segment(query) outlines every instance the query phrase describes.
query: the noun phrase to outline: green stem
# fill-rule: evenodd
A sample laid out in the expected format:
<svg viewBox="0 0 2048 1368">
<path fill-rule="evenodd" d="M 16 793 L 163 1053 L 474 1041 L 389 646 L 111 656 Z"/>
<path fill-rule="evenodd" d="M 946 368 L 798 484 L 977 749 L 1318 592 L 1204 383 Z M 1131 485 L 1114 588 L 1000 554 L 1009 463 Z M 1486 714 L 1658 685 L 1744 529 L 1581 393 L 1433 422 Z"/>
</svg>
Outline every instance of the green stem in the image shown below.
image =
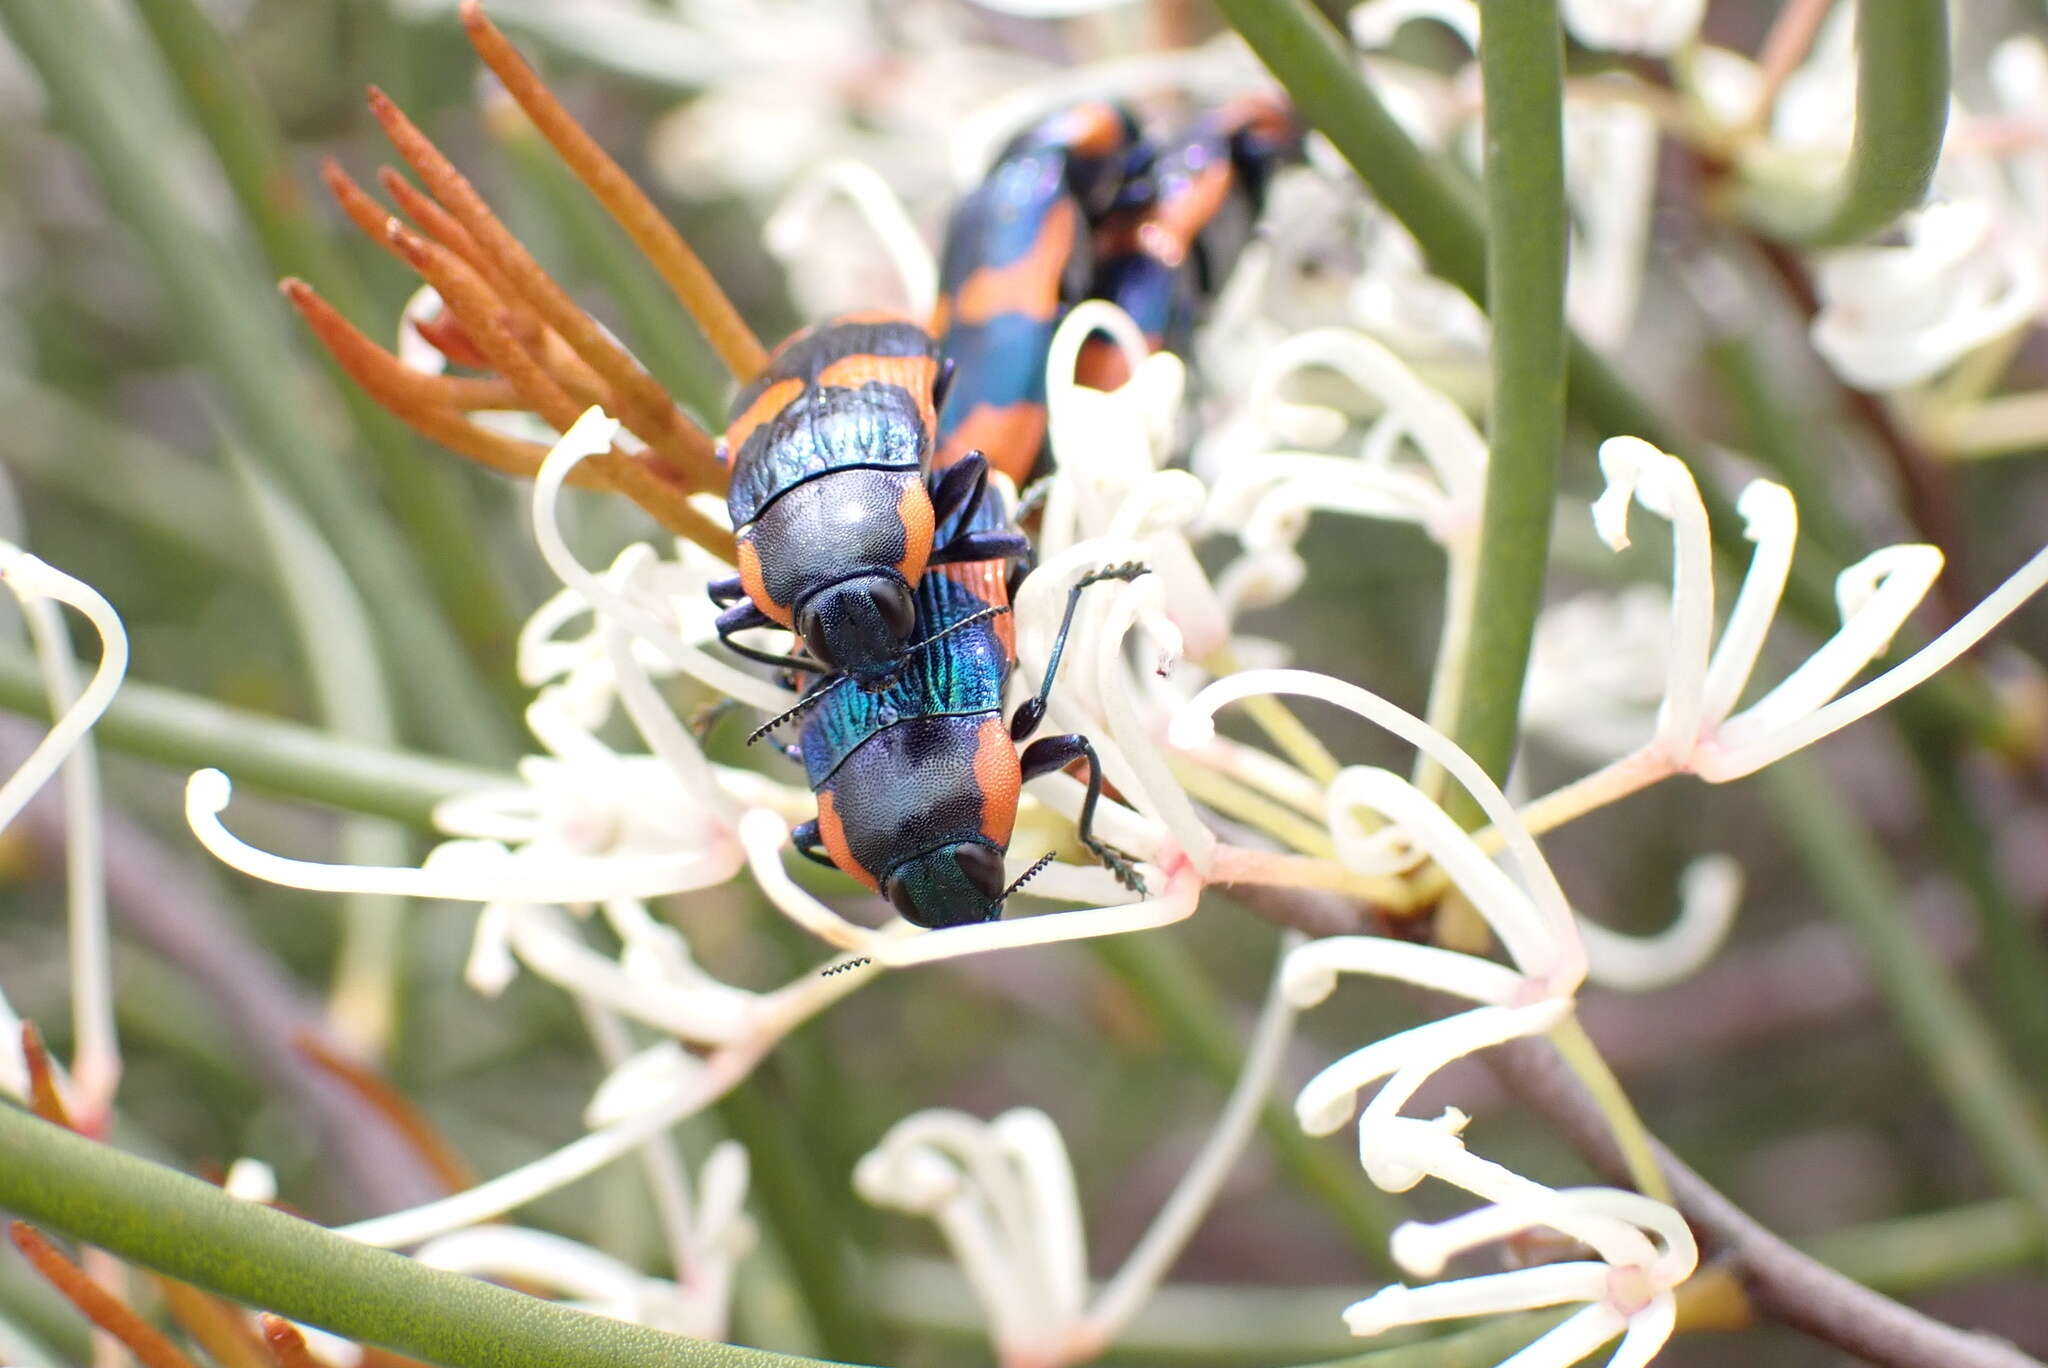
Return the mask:
<svg viewBox="0 0 2048 1368">
<path fill-rule="evenodd" d="M 2020 1058 L 2048 1063 L 2048 950 L 2041 944 L 2039 918 L 2021 903 L 2002 875 L 1990 834 L 1997 828 L 1980 810 L 1964 782 L 1956 756 L 1945 746 L 1911 729 L 1902 729 L 1920 770 L 1922 793 L 1937 846 L 1975 905 L 1992 1006 Z M 2037 1068 L 2032 1079 L 2037 1100 L 2048 1101 L 2048 1072 Z"/>
<path fill-rule="evenodd" d="M 691 1339 L 580 1312 L 482 1281 L 426 1267 L 400 1255 L 357 1243 L 268 1207 L 231 1197 L 212 1185 L 72 1134 L 8 1105 L 0 1108 L 0 1206 L 72 1238 L 223 1296 L 288 1316 L 351 1339 L 454 1368 L 770 1368 L 815 1361 Z"/>
<path fill-rule="evenodd" d="M 179 168 L 190 165 L 180 121 L 153 53 L 139 49 L 98 5 L 0 4 L 0 23 L 42 80 L 52 114 L 92 165 L 115 216 L 133 230 L 153 262 L 170 321 L 190 354 L 204 362 L 241 439 L 277 476 L 340 554 L 374 613 L 418 730 L 471 757 L 509 756 L 514 736 L 507 715 L 495 707 L 424 588 L 418 564 L 361 482 L 351 477 L 299 365 L 275 293 L 236 240 L 203 221 Z"/>
<path fill-rule="evenodd" d="M 1356 72 L 1352 50 L 1309 0 L 1217 0 L 1217 6 L 1284 86 L 1307 121 L 1326 135 L 1380 202 L 1416 240 L 1431 270 L 1484 306 L 1486 257 L 1480 215 L 1463 183 L 1423 155 Z M 1635 435 L 1689 460 L 1695 448 L 1674 424 L 1648 404 L 1583 340 L 1569 333 L 1567 392 L 1573 415 L 1598 436 Z M 1983 689 L 1948 671 L 1918 691 L 1931 713 L 1993 745 L 2011 742 L 2009 723 Z M 1812 629 L 1831 633 L 1837 624 L 1832 577 L 1842 564 L 1807 553 L 1794 562 L 1785 595 L 1786 606 Z M 1726 565 L 1745 568 L 1752 550 L 1732 502 L 1702 470 L 1695 470 L 1717 550 Z"/>
<path fill-rule="evenodd" d="M 188 110 L 208 141 L 272 271 L 313 281 L 342 313 L 362 321 L 377 316 L 371 297 L 358 275 L 310 214 L 273 117 L 228 43 L 195 0 L 136 0 L 136 6 Z M 429 455 L 408 430 L 328 361 L 327 370 L 377 471 L 395 517 L 428 576 L 437 601 L 488 675 L 514 685 L 509 667 L 517 628 L 486 552 L 474 503 L 455 464 Z"/>
<path fill-rule="evenodd" d="M 1950 68 L 1945 0 L 1859 0 L 1856 18 L 1858 61 L 1855 127 L 1849 161 L 1834 185 L 1823 189 L 1785 183 L 1766 168 L 1746 167 L 1741 206 L 1766 234 L 1807 247 L 1837 246 L 1864 239 L 1923 201 L 1941 149 L 1949 105 Z"/>
<path fill-rule="evenodd" d="M 1554 0 L 1483 0 L 1480 57 L 1486 106 L 1484 182 L 1490 231 L 1486 240 L 1486 301 L 1492 329 L 1488 459 L 1477 573 L 1470 581 L 1470 627 L 1451 735 L 1496 781 L 1504 780 L 1515 751 L 1519 708 L 1536 616 L 1542 603 L 1550 530 L 1564 426 L 1566 222 L 1562 135 L 1563 38 Z M 1460 789 L 1448 795 L 1447 810 L 1469 829 L 1485 822 L 1475 800 Z"/>
<path fill-rule="evenodd" d="M 431 828 L 431 811 L 439 801 L 481 788 L 515 782 L 512 776 L 440 758 L 352 743 L 308 727 L 221 704 L 205 698 L 131 679 L 125 682 L 92 734 L 105 745 L 182 769 L 220 767 L 236 780 L 277 794 L 324 803 L 354 813 L 384 817 L 423 829 Z M 0 708 L 47 720 L 49 713 L 34 660 L 16 649 L 0 649 Z"/>
<path fill-rule="evenodd" d="M 1890 1295 L 1910 1295 L 2035 1263 L 2048 1251 L 2048 1229 L 2025 1203 L 2009 1199 L 1984 1202 L 1937 1212 L 1895 1218 L 1841 1230 L 1801 1243 L 1806 1252 L 1857 1282 Z"/>
<path fill-rule="evenodd" d="M 1673 1196 L 1656 1158 L 1652 1139 L 1623 1087 L 1575 1014 L 1549 1033 L 1552 1044 L 1597 1104 L 1639 1192 L 1669 1205 Z"/>
<path fill-rule="evenodd" d="M 1242 1070 L 1243 1049 L 1230 1028 L 1228 1010 L 1178 942 L 1156 936 L 1103 937 L 1087 943 L 1100 962 L 1142 1001 L 1158 1024 L 1213 1080 L 1228 1089 Z M 1374 1270 L 1392 1274 L 1386 1247 L 1395 1219 L 1355 1167 L 1303 1134 L 1289 1107 L 1270 1101 L 1261 1113 L 1261 1127 L 1278 1160 L 1296 1184 L 1320 1202 L 1354 1240 Z"/>
<path fill-rule="evenodd" d="M 2037 1220 L 2048 1223 L 2048 1128 L 1989 1028 L 1910 924 L 1882 846 L 1850 816 L 1841 799 L 1807 763 L 1794 757 L 1765 770 L 1760 780 L 1823 896 L 1857 940 L 1908 1044 L 1917 1052 L 1995 1179 L 2029 1205 Z"/>
</svg>

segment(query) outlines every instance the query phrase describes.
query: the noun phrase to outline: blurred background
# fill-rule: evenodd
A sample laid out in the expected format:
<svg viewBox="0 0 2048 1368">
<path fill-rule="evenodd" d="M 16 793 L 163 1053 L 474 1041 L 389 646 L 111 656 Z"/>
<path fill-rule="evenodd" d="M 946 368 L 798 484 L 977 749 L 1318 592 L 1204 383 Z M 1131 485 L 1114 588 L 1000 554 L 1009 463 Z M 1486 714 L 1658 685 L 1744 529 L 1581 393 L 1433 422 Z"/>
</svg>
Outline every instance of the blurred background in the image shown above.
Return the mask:
<svg viewBox="0 0 2048 1368">
<path fill-rule="evenodd" d="M 103 591 L 128 624 L 135 680 L 415 752 L 502 770 L 527 749 L 510 652 L 519 623 L 556 587 L 530 543 L 524 491 L 412 436 L 339 379 L 275 291 L 278 276 L 302 275 L 371 337 L 388 342 L 416 279 L 352 230 L 319 188 L 323 156 L 365 182 L 392 157 L 363 108 L 364 85 L 383 86 L 474 180 L 540 259 L 714 429 L 727 393 L 714 360 L 625 241 L 485 82 L 449 7 L 422 0 L 0 0 L 0 532 Z M 1732 945 L 1695 979 L 1646 995 L 1588 992 L 1583 1015 L 1654 1131 L 1774 1230 L 1802 1241 L 1913 1213 L 1967 1214 L 1892 1250 L 1891 1283 L 1931 1311 L 2048 1351 L 2048 1238 L 1997 1183 L 1906 1044 L 1844 910 L 1883 899 L 1980 1002 L 2038 1103 L 2048 1096 L 2047 982 L 2013 976 L 2040 955 L 2048 894 L 2048 694 L 2008 658 L 2048 647 L 2048 606 L 2033 604 L 1978 655 L 2036 741 L 2019 756 L 1991 757 L 1904 707 L 1826 744 L 1812 760 L 1820 805 L 1761 785 L 1670 782 L 1545 840 L 1573 902 L 1611 926 L 1648 931 L 1670 919 L 1680 869 L 1706 851 L 1735 854 L 1748 877 Z M 479 1174 L 498 1172 L 572 1139 L 600 1067 L 567 997 L 528 976 L 491 1001 L 463 985 L 472 909 L 295 894 L 220 869 L 191 841 L 180 814 L 184 773 L 102 745 L 122 1031 L 121 1142 L 201 1174 L 253 1155 L 275 1167 L 288 1205 L 331 1222 L 419 1199 L 425 1177 L 378 1147 L 378 1121 L 278 1042 L 310 1029 L 379 1070 Z M 853 1161 L 914 1108 L 1044 1108 L 1073 1150 L 1097 1257 L 1121 1258 L 1206 1133 L 1275 952 L 1270 925 L 1212 893 L 1200 919 L 1152 937 L 1145 956 L 1064 946 L 889 978 L 802 1030 L 729 1101 L 679 1132 L 693 1156 L 730 1134 L 753 1149 L 767 1248 L 745 1266 L 735 1334 L 745 1342 L 817 1347 L 788 1302 L 792 1263 L 857 1260 L 839 1340 L 906 1366 L 983 1362 L 979 1324 L 926 1225 L 868 1209 L 847 1187 Z M 958 0 L 500 0 L 490 8 L 604 146 L 655 194 L 764 338 L 775 339 L 828 305 L 898 301 L 885 261 L 827 223 L 783 259 L 762 244 L 766 216 L 802 174 L 840 155 L 873 165 L 933 242 L 960 184 L 947 135 L 994 96 L 1077 65 L 1212 41 L 1221 22 L 1197 0 L 1127 5 L 1072 20 L 1034 19 Z M 1790 443 L 1817 479 L 1808 524 L 1831 524 L 1854 553 L 1913 537 L 1869 425 L 1809 349 L 1797 300 L 1768 293 L 1731 341 L 1683 268 L 1704 232 L 1681 158 L 1665 158 L 1642 306 L 1618 356 L 1695 428 L 1737 452 Z M 1408 1208 L 1368 1189 L 1348 1136 L 1254 1146 L 1174 1275 L 1175 1291 L 1112 1361 L 1294 1363 L 1348 1352 L 1336 1311 L 1387 1272 L 1369 1234 Z M 1439 611 L 1441 556 L 1412 526 L 1317 523 L 1303 593 L 1251 624 L 1307 666 L 1357 680 L 1419 710 Z M 68 1055 L 61 814 L 53 791 L 0 840 L 0 984 Z M 2048 465 L 2026 450 L 1934 470 L 1961 529 L 1965 605 L 2038 548 L 2048 527 Z M 765 988 L 815 953 L 741 881 L 663 906 L 719 977 Z M 316 858 L 405 863 L 425 850 L 422 832 L 248 793 L 237 826 L 255 844 Z M 653 1271 L 664 1262 L 635 1168 L 619 1164 L 524 1215 Z M 1599 479 L 1584 439 L 1568 450 L 1552 597 L 1666 574 L 1661 527 L 1620 558 L 1597 545 L 1583 510 Z M 1494 1158 L 1562 1185 L 1582 1167 L 1481 1068 L 1457 1068 L 1417 1104 L 1472 1111 Z M 1422 1017 L 1418 1002 L 1352 988 L 1302 1022 L 1280 1095 L 1346 1048 Z M 1781 1331 L 1681 1337 L 1667 1363 L 1821 1365 L 1834 1357 Z M 0 1312 L 83 1363 L 83 1325 L 0 1251 Z M 624 501 L 579 495 L 572 530 L 589 560 L 655 530 Z M 1774 6 L 1735 0 L 1710 7 L 1711 40 L 1753 51 Z M 1405 762 L 1383 738 L 1310 714 L 1340 757 Z M 1531 794 L 1585 768 L 1537 741 L 1522 767 Z M 1226 1310 L 1234 1332 L 1202 1350 L 1174 1338 L 1198 1307 Z M 1426 30 L 1399 40 L 1408 60 L 1451 68 L 1462 54 Z M 2048 350 L 2031 337 L 2014 363 L 2015 389 L 2048 380 Z M 32 657 L 10 628 L 11 707 L 35 689 Z M 42 723 L 0 716 L 0 756 L 26 753 Z M 1176 1011 L 1206 1025 L 1220 1060 L 1165 1023 Z M 383 975 L 338 954 L 351 918 Z M 1205 995 L 1176 1003 L 1154 972 L 1163 961 Z M 1780 633 L 1762 678 L 1812 649 Z M 1485 373 L 1468 359 L 1441 367 L 1447 385 Z M 713 732 L 730 757 L 745 728 Z"/>
</svg>

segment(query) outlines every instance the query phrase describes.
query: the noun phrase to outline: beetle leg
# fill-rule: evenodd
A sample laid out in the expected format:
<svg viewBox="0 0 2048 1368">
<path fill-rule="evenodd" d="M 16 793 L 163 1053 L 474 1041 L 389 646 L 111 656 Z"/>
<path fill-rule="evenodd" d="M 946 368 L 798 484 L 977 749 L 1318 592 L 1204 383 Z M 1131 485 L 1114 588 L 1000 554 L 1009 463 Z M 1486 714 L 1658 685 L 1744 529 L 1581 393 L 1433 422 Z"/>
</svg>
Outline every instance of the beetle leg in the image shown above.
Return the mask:
<svg viewBox="0 0 2048 1368">
<path fill-rule="evenodd" d="M 818 663 L 791 655 L 766 652 L 733 640 L 733 633 L 754 628 L 779 625 L 762 613 L 751 600 L 746 600 L 725 610 L 716 620 L 716 630 L 721 643 L 734 653 L 746 659 L 772 666 L 797 669 L 809 673 L 819 671 Z"/>
<path fill-rule="evenodd" d="M 838 868 L 824 850 L 818 821 L 813 819 L 803 822 L 792 829 L 792 840 L 796 849 L 809 859 L 828 868 Z"/>
<path fill-rule="evenodd" d="M 986 485 L 988 466 L 985 454 L 978 450 L 970 450 L 952 464 L 932 473 L 927 484 L 933 508 L 935 526 L 942 528 L 973 507 L 981 497 Z"/>
<path fill-rule="evenodd" d="M 942 410 L 956 373 L 957 367 L 956 357 L 946 356 L 939 360 L 932 385 L 932 403 L 934 412 Z"/>
<path fill-rule="evenodd" d="M 1037 693 L 1018 708 L 1009 723 L 1013 740 L 1023 741 L 1033 733 L 1043 720 L 1054 679 L 1083 591 L 1093 584 L 1110 580 L 1131 581 L 1149 572 L 1149 568 L 1136 561 L 1095 570 L 1082 577 L 1070 588 L 1062 622 L 1054 643 L 1046 671 Z"/>
<path fill-rule="evenodd" d="M 1141 895 L 1147 892 L 1144 881 L 1128 859 L 1093 834 L 1093 821 L 1102 790 L 1101 766 L 1096 752 L 1087 738 L 1078 733 L 1042 738 L 1031 743 L 1021 755 L 1020 768 L 1024 782 L 1061 769 L 1078 760 L 1085 761 L 1087 768 L 1087 790 L 1077 827 L 1078 837 L 1102 862 L 1124 886 Z"/>
<path fill-rule="evenodd" d="M 1031 545 L 1024 534 L 1013 528 L 964 531 L 932 554 L 926 564 L 935 565 L 992 560 L 1018 560 L 1031 554 Z"/>
<path fill-rule="evenodd" d="M 729 607 L 746 595 L 740 575 L 734 575 L 712 581 L 707 586 L 707 593 L 711 600 L 720 607 Z"/>
</svg>

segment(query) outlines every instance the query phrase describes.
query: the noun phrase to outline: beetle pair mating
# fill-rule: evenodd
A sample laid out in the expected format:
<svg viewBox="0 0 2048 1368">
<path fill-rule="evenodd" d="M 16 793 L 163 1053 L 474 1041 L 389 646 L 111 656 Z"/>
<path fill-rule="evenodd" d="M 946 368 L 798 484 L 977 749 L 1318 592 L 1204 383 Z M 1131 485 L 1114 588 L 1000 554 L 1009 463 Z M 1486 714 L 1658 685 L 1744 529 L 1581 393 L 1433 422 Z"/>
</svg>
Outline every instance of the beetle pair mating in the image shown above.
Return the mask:
<svg viewBox="0 0 2048 1368">
<path fill-rule="evenodd" d="M 1046 737 L 1014 752 L 1038 728 L 1081 593 L 1090 584 L 1144 573 L 1136 564 L 1103 569 L 1073 585 L 1040 690 L 1002 727 L 1002 694 L 1015 663 L 1014 634 L 1003 614 L 1032 550 L 987 479 L 991 459 L 1015 483 L 1029 475 L 1043 446 L 1047 355 L 1060 318 L 1078 299 L 1106 294 L 1129 304 L 1154 345 L 1184 340 L 1202 296 L 1220 282 L 1248 234 L 1272 164 L 1299 144 L 1285 108 L 1251 96 L 1209 114 L 1164 148 L 1144 143 L 1129 113 L 1096 101 L 1062 111 L 1016 138 L 949 227 L 933 338 L 903 319 L 853 314 L 792 337 L 736 399 L 724 445 L 741 573 L 714 587 L 721 637 L 747 657 L 803 670 L 809 663 L 733 642 L 732 633 L 773 624 L 792 629 L 829 676 L 785 718 L 806 717 L 791 757 L 804 762 L 820 815 L 795 831 L 798 848 L 883 892 L 908 921 L 930 928 L 991 920 L 1036 866 L 1008 885 L 1003 864 L 1022 782 L 1081 762 L 1087 783 L 1077 835 L 1131 889 L 1144 883 L 1091 829 L 1102 786 L 1099 759 L 1084 735 Z"/>
<path fill-rule="evenodd" d="M 1045 737 L 1015 751 L 1037 729 L 1080 592 L 1093 578 L 1130 579 L 1143 568 L 1119 565 L 1075 585 L 1045 679 L 1006 728 L 1000 710 L 1015 657 L 1009 598 L 1031 550 L 987 476 L 991 464 L 1021 483 L 1042 446 L 1045 351 L 1063 310 L 1091 292 L 1128 300 L 1156 344 L 1218 279 L 1233 247 L 1223 229 L 1254 212 L 1284 116 L 1219 113 L 1165 153 L 1144 143 L 1128 114 L 1097 102 L 1061 112 L 1016 140 L 953 222 L 934 336 L 908 320 L 854 315 L 796 335 L 768 359 L 700 262 L 621 169 L 586 134 L 472 0 L 461 18 L 478 52 L 574 172 L 647 255 L 743 385 L 720 453 L 630 355 L 551 279 L 448 160 L 389 101 L 372 91 L 371 108 L 427 191 L 388 174 L 385 184 L 418 231 L 389 216 L 334 165 L 327 180 L 355 223 L 435 285 L 440 312 L 417 320 L 421 335 L 457 363 L 496 372 L 482 377 L 425 375 L 361 335 L 300 281 L 284 285 L 323 343 L 374 398 L 420 432 L 498 470 L 533 475 L 547 451 L 467 419 L 468 410 L 525 407 L 565 431 L 582 404 L 602 403 L 640 442 L 588 462 L 588 480 L 626 493 L 670 529 L 734 560 L 740 573 L 718 589 L 721 634 L 740 654 L 821 677 L 804 699 L 799 753 L 819 799 L 819 818 L 798 830 L 802 848 L 881 892 L 913 923 L 934 927 L 996 918 L 1009 891 L 1001 869 L 1023 781 L 1080 760 L 1088 772 L 1079 836 L 1132 888 L 1143 888 L 1131 866 L 1092 835 L 1101 769 L 1085 737 Z M 806 655 L 776 655 L 730 640 L 732 633 L 770 624 L 796 631 Z M 731 534 L 689 504 L 689 492 L 726 485 Z"/>
<path fill-rule="evenodd" d="M 789 339 L 736 401 L 725 444 L 734 469 L 729 502 L 738 534 L 740 574 L 713 587 L 714 598 L 741 601 L 719 620 L 722 632 L 778 621 L 795 627 L 815 659 L 772 655 L 729 641 L 743 655 L 819 676 L 798 706 L 755 735 L 802 716 L 799 741 L 785 750 L 805 768 L 820 814 L 795 830 L 798 849 L 880 891 L 910 922 L 930 928 L 993 920 L 1017 884 L 1007 883 L 1004 865 L 1022 783 L 1080 760 L 1088 778 L 1078 835 L 1132 889 L 1144 886 L 1129 864 L 1092 834 L 1102 783 L 1097 754 L 1079 733 L 1041 738 L 1016 751 L 1037 730 L 1081 593 L 1091 583 L 1145 573 L 1135 564 L 1087 575 L 1073 587 L 1048 669 L 1036 694 L 1003 723 L 1004 692 L 1016 662 L 1009 594 L 1030 553 L 976 451 L 932 473 L 940 370 L 932 337 L 906 320 L 859 314 L 829 322 Z"/>
</svg>

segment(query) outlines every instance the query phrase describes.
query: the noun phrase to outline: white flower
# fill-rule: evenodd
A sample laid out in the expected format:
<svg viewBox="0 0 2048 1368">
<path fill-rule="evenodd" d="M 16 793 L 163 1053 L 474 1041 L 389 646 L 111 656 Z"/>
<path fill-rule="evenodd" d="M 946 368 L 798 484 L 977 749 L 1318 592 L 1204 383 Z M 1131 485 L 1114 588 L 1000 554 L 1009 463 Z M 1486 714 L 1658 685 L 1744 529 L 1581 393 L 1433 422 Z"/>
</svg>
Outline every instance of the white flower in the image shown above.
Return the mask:
<svg viewBox="0 0 2048 1368">
<path fill-rule="evenodd" d="M 1895 390 L 1931 379 L 1967 355 L 2029 323 L 2042 310 L 2044 283 L 2040 249 L 1982 199 L 1935 203 L 1901 220 L 1902 244 L 1849 247 L 1817 256 L 1814 279 L 1822 305 L 1812 324 L 1813 345 L 1845 380 L 1863 389 Z"/>
<path fill-rule="evenodd" d="M 1536 623 L 1522 703 L 1521 728 L 1525 735 L 1539 738 L 1574 756 L 1603 762 L 1637 744 L 1653 727 L 1664 691 L 1671 636 L 1670 594 L 1658 585 L 1633 584 L 1617 592 L 1588 592 L 1545 605 Z"/>
<path fill-rule="evenodd" d="M 1240 1076 L 1205 1143 L 1113 1278 L 1091 1297 L 1084 1222 L 1068 1152 L 1052 1119 L 1034 1108 L 1015 1108 L 987 1123 L 955 1111 L 923 1110 L 897 1123 L 855 1168 L 855 1187 L 867 1200 L 935 1220 L 988 1315 L 991 1337 L 1005 1368 L 1049 1368 L 1094 1360 L 1108 1348 L 1172 1266 L 1244 1149 L 1286 1050 L 1294 1016 L 1276 976 L 1247 1050 Z M 1301 940 L 1290 933 L 1282 949 Z"/>
<path fill-rule="evenodd" d="M 1705 0 L 1561 0 L 1561 16 L 1572 37 L 1587 47 L 1645 54 L 1651 56 L 1666 56 L 1694 39 L 1705 10 Z"/>
<path fill-rule="evenodd" d="M 1325 1135 L 1351 1118 L 1361 1089 L 1381 1084 L 1357 1122 L 1361 1163 L 1374 1184 L 1398 1193 L 1430 1176 L 1463 1188 L 1493 1204 L 1436 1227 L 1406 1226 L 1396 1237 L 1394 1256 L 1413 1273 L 1435 1277 L 1455 1252 L 1540 1224 L 1589 1243 L 1599 1260 L 1469 1279 L 1424 1289 L 1388 1288 L 1350 1308 L 1346 1320 L 1360 1336 L 1415 1322 L 1578 1301 L 1588 1308 L 1538 1341 L 1518 1363 L 1568 1365 L 1625 1329 L 1627 1362 L 1644 1363 L 1671 1333 L 1673 1291 L 1693 1271 L 1697 1252 L 1681 1218 L 1662 1202 L 1606 1189 L 1558 1193 L 1470 1154 L 1459 1137 L 1466 1119 L 1454 1110 L 1433 1121 L 1404 1116 L 1401 1109 L 1429 1077 L 1452 1060 L 1507 1040 L 1549 1032 L 1569 1021 L 1588 961 L 1562 890 L 1506 799 L 1469 757 L 1419 720 L 1357 686 L 1301 671 L 1252 671 L 1209 685 L 1173 723 L 1176 742 L 1195 745 L 1207 740 L 1217 708 L 1268 691 L 1312 696 L 1358 713 L 1418 746 L 1472 793 L 1506 845 L 1517 874 L 1511 879 L 1438 807 L 1402 778 L 1380 769 L 1350 767 L 1332 787 L 1332 802 L 1376 809 L 1431 857 L 1487 923 L 1507 953 L 1509 965 L 1429 945 L 1371 936 L 1342 936 L 1311 942 L 1288 953 L 1282 984 L 1298 1008 L 1318 1004 L 1333 991 L 1340 972 L 1399 979 L 1478 1003 L 1473 1009 L 1369 1044 L 1324 1069 L 1303 1088 L 1295 1107 L 1305 1130 Z"/>
<path fill-rule="evenodd" d="M 1752 481 L 1737 503 L 1756 551 L 1717 643 L 1709 527 L 1696 486 L 1684 464 L 1639 439 L 1624 437 L 1603 442 L 1599 458 L 1609 486 L 1594 506 L 1595 527 L 1617 551 L 1627 546 L 1627 510 L 1634 501 L 1673 524 L 1674 560 L 1670 642 L 1654 736 L 1632 753 L 1531 805 L 1523 818 L 1540 831 L 1676 772 L 1690 772 L 1716 784 L 1745 776 L 1860 719 L 1916 686 L 1964 653 L 2048 581 L 2048 548 L 2038 553 L 1989 596 L 1932 642 L 1873 680 L 1842 692 L 1883 651 L 1941 572 L 1942 555 L 1930 546 L 1904 545 L 1879 550 L 1840 574 L 1836 590 L 1844 624 L 1811 657 L 1748 707 L 1737 712 L 1787 581 L 1797 534 L 1797 512 L 1789 491 L 1769 481 Z"/>
</svg>

